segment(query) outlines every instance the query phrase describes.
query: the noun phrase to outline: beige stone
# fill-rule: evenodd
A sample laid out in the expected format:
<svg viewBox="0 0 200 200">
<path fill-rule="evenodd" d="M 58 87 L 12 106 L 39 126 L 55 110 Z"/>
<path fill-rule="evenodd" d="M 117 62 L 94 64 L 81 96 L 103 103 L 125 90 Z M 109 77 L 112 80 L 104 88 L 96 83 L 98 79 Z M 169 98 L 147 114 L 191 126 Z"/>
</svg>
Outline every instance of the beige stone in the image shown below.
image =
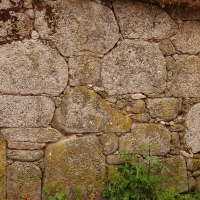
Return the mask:
<svg viewBox="0 0 200 200">
<path fill-rule="evenodd" d="M 136 153 L 144 155 L 147 155 L 149 151 L 149 147 L 150 149 L 150 154 L 153 155 L 163 155 L 167 154 L 170 150 L 170 145 L 171 135 L 168 129 L 161 125 L 157 124 L 133 124 L 131 129 L 131 133 L 128 133 L 120 138 L 119 141 L 119 152 L 123 152 L 123 151 L 132 153 Z"/>
<path fill-rule="evenodd" d="M 166 66 L 167 70 L 171 70 L 175 71 L 177 68 L 176 61 L 170 56 L 168 56 L 164 59 L 166 59 Z"/>
<path fill-rule="evenodd" d="M 188 170 L 193 172 L 198 171 L 200 170 L 200 159 L 196 159 L 193 158 L 189 159 L 188 158 L 187 164 L 187 168 Z"/>
<path fill-rule="evenodd" d="M 151 4 L 148 4 L 135 1 L 127 0 L 116 0 L 118 1 L 113 1 L 114 10 L 117 18 L 119 22 L 120 29 L 122 33 L 125 38 L 140 39 L 161 39 L 166 38 L 174 34 L 175 31 L 177 27 L 175 23 L 166 12 L 159 7 Z"/>
<path fill-rule="evenodd" d="M 55 142 L 62 136 L 60 132 L 55 129 L 51 128 L 8 128 L 4 129 L 5 128 L 1 129 L 0 135 L 2 135 L 5 139 L 6 140 L 12 142 L 23 142 L 38 143 Z"/>
<path fill-rule="evenodd" d="M 197 184 L 196 183 L 195 179 L 193 177 L 189 177 L 188 180 L 188 187 L 189 191 L 190 191 L 195 189 Z"/>
<path fill-rule="evenodd" d="M 51 40 L 57 48 L 58 48 L 62 55 L 67 56 L 88 54 L 92 55 L 97 54 L 104 54 L 114 47 L 119 38 L 119 30 L 113 13 L 111 9 L 106 6 L 104 6 L 93 1 L 87 0 L 82 1 L 76 0 L 61 0 L 56 2 L 46 1 L 40 7 L 36 7 L 35 18 L 35 28 L 38 32 L 41 38 Z"/>
<path fill-rule="evenodd" d="M 41 179 L 42 175 L 40 169 L 32 163 L 28 162 L 19 162 L 17 161 L 7 167 L 7 198 L 8 200 L 19 199 L 23 199 L 26 195 L 27 199 L 41 200 Z"/>
<path fill-rule="evenodd" d="M 6 200 L 6 163 L 7 165 L 6 160 L 6 143 L 0 136 L 0 164 L 1 162 L 0 167 L 0 199 L 4 200 L 5 198 Z"/>
<path fill-rule="evenodd" d="M 200 176 L 196 178 L 197 187 L 196 188 L 199 193 L 200 193 Z"/>
<path fill-rule="evenodd" d="M 133 113 L 138 114 L 142 113 L 145 109 L 145 102 L 142 100 L 134 100 L 132 104 L 126 107 L 126 109 L 127 113 L 132 114 Z"/>
<path fill-rule="evenodd" d="M 133 120 L 134 122 L 147 123 L 150 121 L 150 117 L 148 113 L 142 113 L 140 114 L 133 114 L 129 115 Z"/>
<path fill-rule="evenodd" d="M 153 99 L 147 99 L 147 107 L 152 118 L 157 118 L 160 120 L 166 121 L 170 121 L 174 119 L 178 114 L 178 112 L 181 106 L 182 101 L 180 100 L 182 99 L 174 98 L 157 98 Z"/>
<path fill-rule="evenodd" d="M 200 32 L 200 22 L 194 21 L 186 21 L 188 22 L 184 22 L 182 26 L 179 30 L 175 35 L 171 37 L 171 40 L 174 45 L 176 49 L 182 53 L 192 54 L 196 54 L 200 52 L 199 45 L 200 47 L 200 36 L 199 38 Z"/>
<path fill-rule="evenodd" d="M 99 139 L 101 144 L 102 144 L 104 154 L 107 155 L 114 153 L 118 148 L 118 137 L 113 133 L 107 133 L 109 134 L 105 134 L 101 135 Z"/>
<path fill-rule="evenodd" d="M 110 95 L 132 93 L 143 93 L 145 94 L 158 93 L 158 94 L 163 92 L 165 88 L 165 83 L 167 75 L 166 70 L 166 63 L 164 58 L 157 45 L 148 42 L 142 41 L 138 41 L 126 40 L 123 42 L 112 51 L 110 52 L 104 57 L 102 69 L 102 83 L 105 89 Z"/>
<path fill-rule="evenodd" d="M 43 96 L 19 96 L 3 95 L 1 96 L 0 97 L 0 127 L 47 127 L 49 124 L 53 116 L 54 110 L 55 109 L 54 104 L 51 99 L 48 98 Z"/>
<path fill-rule="evenodd" d="M 176 125 L 171 125 L 169 128 L 169 130 L 173 132 L 173 131 L 178 132 L 186 130 L 185 129 L 185 127 L 183 125 L 179 124 L 174 124 Z"/>
<path fill-rule="evenodd" d="M 131 98 L 135 100 L 141 99 L 145 99 L 146 97 L 146 96 L 140 93 L 135 93 L 137 94 L 133 94 L 132 93 Z"/>
<path fill-rule="evenodd" d="M 200 151 L 200 116 L 200 103 L 193 105 L 189 111 L 186 118 L 187 130 L 185 137 L 186 138 L 186 142 L 187 146 L 191 149 L 193 153 L 196 153 Z"/>
<path fill-rule="evenodd" d="M 70 85 L 76 86 L 77 85 L 82 85 L 93 84 L 101 80 L 101 61 L 99 58 L 88 56 L 78 56 L 70 58 L 69 59 L 69 71 L 70 77 L 69 81 Z"/>
<path fill-rule="evenodd" d="M 8 148 L 13 149 L 27 150 L 31 150 L 40 149 L 44 148 L 46 144 L 44 143 L 38 143 L 22 142 L 12 142 L 8 141 Z"/>
<path fill-rule="evenodd" d="M 0 51 L 0 71 L 1 69 L 0 78 L 0 92 L 7 94 L 40 94 L 59 95 L 63 91 L 67 84 L 68 78 L 68 68 L 66 63 L 63 57 L 61 57 L 59 53 L 48 45 L 44 45 L 42 42 L 34 40 L 26 40 L 22 42 L 20 41 L 5 45 L 1 46 Z"/>
<path fill-rule="evenodd" d="M 200 58 L 196 56 L 192 56 L 182 55 L 180 57 L 179 55 L 176 62 L 177 64 L 177 70 L 175 74 L 174 75 L 171 85 L 171 89 L 175 97 L 195 97 L 199 98 L 200 96 L 200 81 L 199 83 L 200 77 Z"/>
<path fill-rule="evenodd" d="M 78 86 L 70 91 L 70 93 L 65 95 L 60 106 L 56 109 L 54 117 L 52 123 L 53 127 L 59 130 L 63 133 L 81 133 L 102 132 L 129 132 L 131 125 L 131 119 L 128 117 L 118 112 L 113 108 L 108 103 L 92 90 L 87 89 L 87 87 Z"/>
<path fill-rule="evenodd" d="M 4 9 L 16 8 L 17 6 L 18 8 L 22 7 L 22 1 L 20 0 L 1 0 L 0 3 L 0 10 L 2 11 Z"/>
<path fill-rule="evenodd" d="M 45 160 L 44 183 L 44 187 L 48 184 L 52 183 L 52 181 L 59 183 L 65 188 L 70 197 L 74 196 L 75 189 L 78 187 L 84 192 L 84 198 L 94 190 L 98 192 L 101 192 L 105 185 L 106 175 L 106 167 L 105 158 L 101 150 L 101 147 L 98 140 L 96 136 L 84 136 L 86 137 L 72 138 L 67 138 L 56 143 L 48 145 L 45 152 Z"/>
<path fill-rule="evenodd" d="M 14 40 L 21 40 L 25 38 L 29 38 L 30 34 L 32 30 L 33 29 L 31 20 L 24 14 L 23 13 L 7 10 L 2 10 L 0 9 L 0 32 L 0 43 L 11 42 Z"/>
<path fill-rule="evenodd" d="M 175 52 L 175 49 L 172 44 L 170 40 L 168 39 L 163 39 L 165 40 L 161 40 L 159 44 L 159 47 L 161 51 L 162 51 L 165 56 L 167 56 L 175 54 L 176 50 Z"/>
</svg>

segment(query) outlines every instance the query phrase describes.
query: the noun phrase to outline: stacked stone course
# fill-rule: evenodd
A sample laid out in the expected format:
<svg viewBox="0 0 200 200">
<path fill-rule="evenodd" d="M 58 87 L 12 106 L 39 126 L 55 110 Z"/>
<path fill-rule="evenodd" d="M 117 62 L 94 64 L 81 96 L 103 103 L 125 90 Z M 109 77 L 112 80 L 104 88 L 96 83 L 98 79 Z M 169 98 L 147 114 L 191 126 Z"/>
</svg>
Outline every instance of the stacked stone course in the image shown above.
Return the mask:
<svg viewBox="0 0 200 200">
<path fill-rule="evenodd" d="M 168 175 L 174 178 L 179 176 L 179 181 L 173 180 L 171 184 L 175 187 L 180 186 L 182 193 L 195 188 L 200 192 L 200 50 L 200 10 L 171 5 L 163 8 L 156 4 L 129 0 L 98 1 L 86 0 L 82 1 L 74 0 L 41 1 L 37 0 L 0 0 L 0 7 L 0 162 L 0 199 L 5 200 L 21 199 L 26 196 L 31 199 L 38 200 L 45 197 L 41 190 L 48 184 L 60 182 L 72 197 L 76 187 L 80 186 L 84 193 L 85 197 L 94 190 L 101 192 L 105 185 L 107 177 L 111 176 L 112 169 L 123 162 L 118 153 L 122 151 L 140 154 L 142 160 L 147 155 L 137 147 L 144 145 L 151 147 L 151 154 L 156 156 L 172 170 Z"/>
</svg>

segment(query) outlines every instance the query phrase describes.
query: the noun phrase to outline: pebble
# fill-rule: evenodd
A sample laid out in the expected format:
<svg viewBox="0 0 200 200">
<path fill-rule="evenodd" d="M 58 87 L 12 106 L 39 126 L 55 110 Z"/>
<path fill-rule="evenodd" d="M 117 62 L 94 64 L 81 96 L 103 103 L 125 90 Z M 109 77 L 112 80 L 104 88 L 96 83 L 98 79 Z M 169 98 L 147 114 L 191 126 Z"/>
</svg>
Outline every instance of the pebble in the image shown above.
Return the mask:
<svg viewBox="0 0 200 200">
<path fill-rule="evenodd" d="M 31 34 L 31 38 L 35 40 L 37 40 L 39 37 L 39 35 L 37 31 L 33 30 Z"/>
</svg>

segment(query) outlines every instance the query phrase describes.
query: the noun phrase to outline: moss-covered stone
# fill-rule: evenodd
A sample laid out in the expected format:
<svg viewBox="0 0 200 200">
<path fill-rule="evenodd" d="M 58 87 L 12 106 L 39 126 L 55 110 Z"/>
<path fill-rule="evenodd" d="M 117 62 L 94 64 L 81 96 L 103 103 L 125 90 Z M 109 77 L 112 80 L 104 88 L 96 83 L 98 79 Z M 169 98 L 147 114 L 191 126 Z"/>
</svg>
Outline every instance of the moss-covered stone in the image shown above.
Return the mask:
<svg viewBox="0 0 200 200">
<path fill-rule="evenodd" d="M 55 128 L 59 130 L 63 133 L 74 133 L 95 132 L 128 132 L 131 127 L 131 122 L 132 122 L 130 118 L 118 112 L 113 108 L 103 99 L 97 94 L 93 91 L 81 86 L 77 86 L 68 93 L 70 94 L 65 95 L 60 106 L 56 109 L 52 124 Z"/>
<path fill-rule="evenodd" d="M 101 147 L 98 140 L 97 136 L 87 136 L 79 138 L 73 137 L 65 139 L 53 144 L 49 144 L 46 149 L 45 154 L 45 160 L 44 183 L 44 187 L 48 184 L 55 182 L 62 184 L 67 191 L 70 197 L 74 196 L 75 188 L 80 187 L 83 192 L 85 197 L 94 190 L 99 191 L 103 189 L 105 183 L 106 173 L 106 167 L 105 158 L 101 150 Z"/>
</svg>

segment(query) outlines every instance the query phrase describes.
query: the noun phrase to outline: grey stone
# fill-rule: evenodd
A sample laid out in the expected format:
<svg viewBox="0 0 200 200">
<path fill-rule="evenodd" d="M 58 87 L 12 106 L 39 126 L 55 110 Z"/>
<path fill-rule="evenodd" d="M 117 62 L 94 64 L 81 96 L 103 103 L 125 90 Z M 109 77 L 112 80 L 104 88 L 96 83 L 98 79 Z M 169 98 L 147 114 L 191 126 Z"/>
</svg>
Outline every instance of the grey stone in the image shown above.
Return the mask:
<svg viewBox="0 0 200 200">
<path fill-rule="evenodd" d="M 0 127 L 47 127 L 51 120 L 52 119 L 55 107 L 54 104 L 51 99 L 48 98 L 43 96 L 19 96 L 4 95 L 0 96 Z"/>
<path fill-rule="evenodd" d="M 182 26 L 179 30 L 175 35 L 171 37 L 171 40 L 177 50 L 181 52 L 181 53 L 194 54 L 200 53 L 200 47 L 199 49 L 200 43 L 200 36 L 199 38 L 200 32 L 200 22 L 196 21 L 187 21 L 189 22 L 184 22 Z"/>
<path fill-rule="evenodd" d="M 0 92 L 6 94 L 40 94 L 59 95 L 63 91 L 67 84 L 68 78 L 68 69 L 67 65 L 65 61 L 56 50 L 52 49 L 49 45 L 44 45 L 42 42 L 34 40 L 24 40 L 23 42 L 19 41 L 8 44 L 1 46 L 0 51 L 0 71 L 1 69 L 0 78 Z"/>
<path fill-rule="evenodd" d="M 111 9 L 106 6 L 99 4 L 94 1 L 87 0 L 83 1 L 73 0 L 64 1 L 66 0 L 61 0 L 56 2 L 46 1 L 41 5 L 37 7 L 35 13 L 35 28 L 38 32 L 41 38 L 51 40 L 54 44 L 59 50 L 62 55 L 67 56 L 88 54 L 92 55 L 97 54 L 104 54 L 108 52 L 117 42 L 119 38 L 119 30 L 113 13 Z"/>
<path fill-rule="evenodd" d="M 177 98 L 157 98 L 153 99 L 147 99 L 147 107 L 151 116 L 151 117 L 155 118 L 159 118 L 159 120 L 168 121 L 170 121 L 174 119 L 178 114 L 178 112 L 181 106 L 182 100 Z"/>
<path fill-rule="evenodd" d="M 6 144 L 8 144 L 8 148 L 13 149 L 25 150 L 29 150 L 42 149 L 44 147 L 45 147 L 46 144 L 44 143 L 38 143 L 22 142 L 10 142 L 10 141 Z"/>
<path fill-rule="evenodd" d="M 5 139 L 6 140 L 10 142 L 23 142 L 38 143 L 55 142 L 62 136 L 60 132 L 55 129 L 51 128 L 8 128 L 4 129 L 5 128 L 1 129 L 0 135 L 2 135 Z"/>
<path fill-rule="evenodd" d="M 52 125 L 62 133 L 68 134 L 71 133 L 81 133 L 102 132 L 128 132 L 131 127 L 131 122 L 132 122 L 130 118 L 118 112 L 113 108 L 108 103 L 92 90 L 86 89 L 88 87 L 78 86 L 73 89 L 72 88 L 68 95 L 67 93 L 64 97 L 60 106 L 56 109 L 54 117 L 52 121 Z"/>
<path fill-rule="evenodd" d="M 176 30 L 177 27 L 175 23 L 166 12 L 159 7 L 151 4 L 148 4 L 135 1 L 127 0 L 116 0 L 118 1 L 113 1 L 114 10 L 117 18 L 119 22 L 119 25 L 123 35 L 125 38 L 140 39 L 161 39 L 166 38 L 172 35 L 173 35 Z"/>
<path fill-rule="evenodd" d="M 71 138 L 67 138 L 56 143 L 47 145 L 45 153 L 45 160 L 44 183 L 44 187 L 53 181 L 61 184 L 66 190 L 70 197 L 74 196 L 75 190 L 78 185 L 83 192 L 84 190 L 84 198 L 94 190 L 101 193 L 101 190 L 105 187 L 106 173 L 106 167 L 105 158 L 101 150 L 101 146 L 96 136 L 88 136 L 75 138 L 72 136 Z"/>
<path fill-rule="evenodd" d="M 171 90 L 173 95 L 177 97 L 195 97 L 199 98 L 200 96 L 200 81 L 199 83 L 200 77 L 200 58 L 196 56 L 192 56 L 182 55 L 180 57 L 179 55 L 176 62 L 177 66 L 177 70 L 175 74 L 174 75 L 171 85 Z"/>
<path fill-rule="evenodd" d="M 112 51 L 110 52 L 104 57 L 102 69 L 102 83 L 105 89 L 110 95 L 132 93 L 143 93 L 145 94 L 158 93 L 158 94 L 163 92 L 165 88 L 165 83 L 167 75 L 166 70 L 166 63 L 164 58 L 162 54 L 157 45 L 148 42 L 142 41 L 138 41 L 126 40 L 123 42 Z"/>
<path fill-rule="evenodd" d="M 33 164 L 29 162 L 19 162 L 17 161 L 7 167 L 7 198 L 8 200 L 17 199 L 22 199 L 26 196 L 29 199 L 40 200 L 41 198 L 41 179 L 42 175 L 40 170 L 38 167 Z"/>
<path fill-rule="evenodd" d="M 163 155 L 167 154 L 170 150 L 170 145 L 171 135 L 168 129 L 165 127 L 161 125 L 157 124 L 133 124 L 131 129 L 131 133 L 128 133 L 120 138 L 119 143 L 119 152 L 126 152 L 142 154 L 142 155 L 146 155 L 149 149 L 150 147 L 150 151 L 151 155 Z M 142 149 L 146 148 L 147 152 Z M 142 146 L 141 150 L 140 146 Z"/>
<path fill-rule="evenodd" d="M 199 152 L 200 150 L 200 103 L 193 105 L 189 111 L 186 118 L 187 130 L 185 137 L 186 139 L 186 143 L 189 148 L 191 148 L 192 152 L 195 153 Z"/>
<path fill-rule="evenodd" d="M 79 85 L 86 85 L 90 83 L 95 83 L 101 80 L 100 78 L 101 76 L 101 61 L 99 58 L 88 56 L 77 56 L 75 57 L 69 58 L 69 71 L 70 77 L 69 81 L 71 82 L 72 81 L 75 83 L 74 86 Z"/>
<path fill-rule="evenodd" d="M 35 161 L 42 159 L 43 155 L 44 154 L 42 150 L 37 150 L 33 151 L 27 150 L 8 150 L 7 152 L 7 156 L 9 159 L 21 161 L 25 162 L 26 161 L 30 162 Z"/>
</svg>

